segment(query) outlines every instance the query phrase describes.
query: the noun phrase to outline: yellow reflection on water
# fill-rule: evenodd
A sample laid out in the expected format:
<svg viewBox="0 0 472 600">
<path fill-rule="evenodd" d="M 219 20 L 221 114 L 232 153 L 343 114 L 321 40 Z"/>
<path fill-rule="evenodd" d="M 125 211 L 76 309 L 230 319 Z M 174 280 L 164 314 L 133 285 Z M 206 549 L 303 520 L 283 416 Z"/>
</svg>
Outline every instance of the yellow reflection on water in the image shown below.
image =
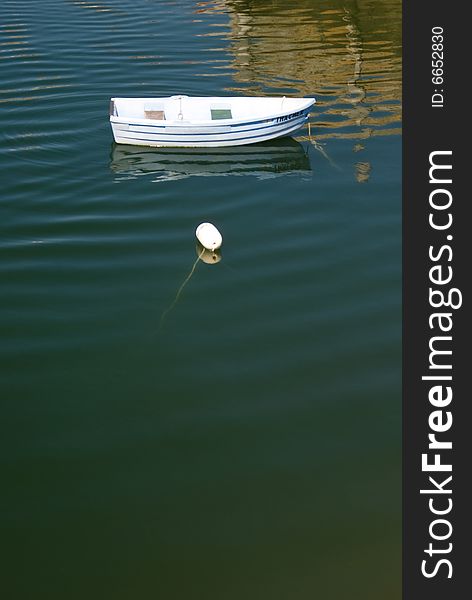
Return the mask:
<svg viewBox="0 0 472 600">
<path fill-rule="evenodd" d="M 229 17 L 229 32 L 232 75 L 235 83 L 228 91 L 249 95 L 265 94 L 314 95 L 319 100 L 314 112 L 318 139 L 329 137 L 351 137 L 353 128 L 357 128 L 356 137 L 364 138 L 373 135 L 388 135 L 399 131 L 401 120 L 401 0 L 365 0 L 327 1 L 299 0 L 292 2 L 280 0 L 209 0 L 197 2 L 195 10 L 199 12 L 226 12 Z"/>
</svg>

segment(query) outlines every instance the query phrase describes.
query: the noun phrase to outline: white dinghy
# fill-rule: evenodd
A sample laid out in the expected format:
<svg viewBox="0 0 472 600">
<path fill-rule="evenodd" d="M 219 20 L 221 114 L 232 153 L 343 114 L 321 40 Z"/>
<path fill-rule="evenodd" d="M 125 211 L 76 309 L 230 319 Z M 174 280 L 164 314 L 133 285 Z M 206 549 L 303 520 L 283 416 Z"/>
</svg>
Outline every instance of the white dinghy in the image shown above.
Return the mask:
<svg viewBox="0 0 472 600">
<path fill-rule="evenodd" d="M 304 98 L 224 97 L 192 97 L 179 95 L 163 98 L 112 98 L 110 102 L 110 121 L 116 143 L 160 147 L 211 147 L 245 145 L 292 135 L 307 122 L 309 113 L 315 102 L 315 98 Z"/>
</svg>

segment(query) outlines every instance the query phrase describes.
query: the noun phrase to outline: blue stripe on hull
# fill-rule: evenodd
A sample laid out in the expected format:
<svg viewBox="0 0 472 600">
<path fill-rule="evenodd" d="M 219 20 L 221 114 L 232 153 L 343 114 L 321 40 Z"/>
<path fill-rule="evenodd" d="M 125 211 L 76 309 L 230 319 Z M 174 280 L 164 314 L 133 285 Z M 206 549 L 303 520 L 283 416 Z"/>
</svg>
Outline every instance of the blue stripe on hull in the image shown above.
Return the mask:
<svg viewBox="0 0 472 600">
<path fill-rule="evenodd" d="M 212 147 L 241 145 L 261 142 L 293 134 L 303 126 L 305 118 L 302 123 L 296 124 L 291 123 L 290 126 L 281 130 L 269 132 L 265 134 L 240 138 L 229 138 L 226 136 L 212 140 L 207 139 L 201 140 L 174 140 L 154 138 L 142 138 L 122 136 L 115 136 L 115 141 L 118 143 L 142 145 L 162 147 L 166 146 L 181 147 Z"/>
<path fill-rule="evenodd" d="M 271 130 L 278 127 L 282 127 L 288 123 L 284 123 L 272 123 L 259 127 L 238 129 L 234 126 L 231 127 L 232 131 L 220 132 L 215 132 L 219 135 L 230 135 L 247 132 L 258 131 L 266 129 Z M 182 136 L 195 135 L 202 136 L 215 135 L 214 131 L 200 131 L 180 133 L 175 131 L 169 132 L 165 131 L 164 127 L 161 131 L 156 132 L 156 134 L 163 135 L 177 135 Z M 308 118 L 304 116 L 289 122 L 294 125 L 298 122 L 304 123 Z M 150 127 L 147 125 L 138 125 L 130 124 L 129 127 Z M 129 130 L 138 133 L 152 133 L 145 131 L 141 131 L 137 129 Z M 187 128 L 191 130 L 191 127 Z"/>
<path fill-rule="evenodd" d="M 248 122 L 250 121 L 237 124 L 230 123 L 226 124 L 219 123 L 204 125 L 200 125 L 190 124 L 186 125 L 172 124 L 169 122 L 165 124 L 145 123 L 122 122 L 111 121 L 113 125 L 119 126 L 120 125 L 132 127 L 139 127 L 154 128 L 160 130 L 159 133 L 170 135 L 177 135 L 177 133 L 164 131 L 166 128 L 181 129 L 204 129 L 206 130 L 226 128 L 235 129 L 234 133 L 246 131 L 252 131 L 269 127 L 275 127 L 289 123 L 294 123 L 302 119 L 307 119 L 311 108 L 303 110 L 303 114 L 293 119 L 279 122 L 273 122 L 277 119 L 260 119 L 256 121 Z M 212 131 L 199 132 L 198 135 L 211 135 Z M 263 125 L 260 127 L 249 127 L 252 125 Z"/>
<path fill-rule="evenodd" d="M 215 134 L 210 132 L 204 133 L 192 134 L 196 137 L 189 137 L 193 135 L 188 133 L 183 134 L 160 132 L 152 133 L 144 131 L 130 131 L 126 129 L 121 130 L 117 128 L 114 132 L 123 138 L 130 140 L 151 141 L 156 143 L 175 142 L 189 143 L 190 144 L 204 142 L 232 141 L 249 140 L 267 135 L 285 135 L 285 132 L 302 127 L 308 118 L 305 116 L 289 123 L 285 123 L 286 127 L 281 127 L 282 124 L 276 125 L 271 125 L 264 127 L 219 134 L 219 137 L 213 138 L 207 137 Z M 252 136 L 232 137 L 246 131 L 260 131 L 260 133 Z M 172 135 L 174 139 L 167 137 Z M 266 130 L 265 133 L 260 130 Z M 135 134 L 143 134 L 141 135 L 133 135 Z M 160 136 L 167 136 L 163 138 Z"/>
</svg>

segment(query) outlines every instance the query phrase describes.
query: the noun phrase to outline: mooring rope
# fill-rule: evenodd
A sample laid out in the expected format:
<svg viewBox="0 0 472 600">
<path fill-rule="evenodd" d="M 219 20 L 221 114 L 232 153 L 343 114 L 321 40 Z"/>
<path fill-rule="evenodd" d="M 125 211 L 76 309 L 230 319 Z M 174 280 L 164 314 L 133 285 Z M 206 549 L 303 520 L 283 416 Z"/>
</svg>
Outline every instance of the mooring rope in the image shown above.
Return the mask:
<svg viewBox="0 0 472 600">
<path fill-rule="evenodd" d="M 192 276 L 196 268 L 198 263 L 205 252 L 205 248 L 204 247 L 194 263 L 190 272 L 185 279 L 179 288 L 175 297 L 171 305 L 162 313 L 159 326 L 158 331 L 161 329 L 165 318 L 173 309 L 177 303 L 185 285 L 186 285 Z"/>
</svg>

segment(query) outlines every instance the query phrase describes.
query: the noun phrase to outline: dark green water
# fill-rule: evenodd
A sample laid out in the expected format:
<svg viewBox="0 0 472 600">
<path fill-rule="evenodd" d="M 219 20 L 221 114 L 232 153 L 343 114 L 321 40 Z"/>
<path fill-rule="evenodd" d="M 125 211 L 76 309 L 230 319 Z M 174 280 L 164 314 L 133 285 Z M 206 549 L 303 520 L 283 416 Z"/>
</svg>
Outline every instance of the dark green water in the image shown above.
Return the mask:
<svg viewBox="0 0 472 600">
<path fill-rule="evenodd" d="M 3 0 L 0 10 L 0 99 L 1 185 L 0 293 L 2 436 L 2 589 L 7 600 L 133 600 L 151 598 L 166 600 L 392 600 L 400 597 L 400 571 L 401 111 L 401 3 L 393 1 L 119 0 Z M 304 130 L 297 140 L 207 154 L 114 147 L 108 122 L 109 96 L 178 94 L 196 95 L 253 94 L 315 95 L 318 102 L 312 118 L 315 144 Z M 204 219 L 216 223 L 224 235 L 223 260 L 215 265 L 199 263 L 171 311 L 161 320 L 196 261 L 194 229 Z"/>
</svg>

